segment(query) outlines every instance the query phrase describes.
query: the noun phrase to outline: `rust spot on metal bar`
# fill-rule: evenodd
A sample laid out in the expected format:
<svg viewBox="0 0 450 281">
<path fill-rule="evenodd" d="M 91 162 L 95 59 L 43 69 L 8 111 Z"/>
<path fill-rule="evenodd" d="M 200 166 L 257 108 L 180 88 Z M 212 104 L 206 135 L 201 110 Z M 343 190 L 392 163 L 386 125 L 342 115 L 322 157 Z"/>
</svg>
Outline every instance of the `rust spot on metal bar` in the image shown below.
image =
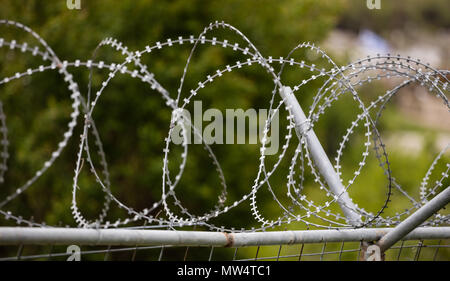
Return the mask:
<svg viewBox="0 0 450 281">
<path fill-rule="evenodd" d="M 229 233 L 223 232 L 224 236 L 225 235 L 227 242 L 225 246 L 223 247 L 233 247 L 234 243 L 234 237 L 233 233 Z"/>
<path fill-rule="evenodd" d="M 377 230 L 376 233 L 376 235 L 380 236 L 380 240 L 381 238 L 382 237 L 388 233 L 388 231 L 382 230 Z"/>
</svg>

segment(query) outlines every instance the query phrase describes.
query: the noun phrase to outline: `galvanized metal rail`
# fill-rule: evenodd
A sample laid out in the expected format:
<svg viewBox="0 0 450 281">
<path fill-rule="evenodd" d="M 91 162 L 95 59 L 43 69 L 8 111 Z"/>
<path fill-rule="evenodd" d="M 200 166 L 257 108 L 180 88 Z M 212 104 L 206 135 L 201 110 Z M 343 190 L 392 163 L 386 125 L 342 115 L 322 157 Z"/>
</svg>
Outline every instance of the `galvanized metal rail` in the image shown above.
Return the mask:
<svg viewBox="0 0 450 281">
<path fill-rule="evenodd" d="M 394 230 L 391 228 L 355 229 L 333 230 L 278 231 L 243 233 L 232 233 L 201 231 L 146 230 L 126 229 L 91 229 L 69 228 L 44 228 L 22 227 L 0 227 L 0 245 L 69 245 L 73 244 L 80 245 L 134 246 L 155 245 L 194 246 L 233 247 L 276 245 L 333 242 L 375 241 Z M 402 238 L 402 240 L 443 239 L 450 239 L 450 227 L 421 227 L 414 230 Z"/>
</svg>

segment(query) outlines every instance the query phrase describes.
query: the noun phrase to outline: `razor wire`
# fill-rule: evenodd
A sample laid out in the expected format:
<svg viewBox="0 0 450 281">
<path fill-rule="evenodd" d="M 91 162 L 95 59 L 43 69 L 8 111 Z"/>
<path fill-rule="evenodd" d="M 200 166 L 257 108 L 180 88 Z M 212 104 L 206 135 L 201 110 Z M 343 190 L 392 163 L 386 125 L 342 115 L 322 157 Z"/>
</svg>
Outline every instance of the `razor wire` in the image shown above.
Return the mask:
<svg viewBox="0 0 450 281">
<path fill-rule="evenodd" d="M 68 88 L 72 102 L 71 118 L 61 140 L 49 158 L 31 178 L 0 202 L 0 214 L 20 225 L 51 227 L 44 222 L 38 223 L 6 210 L 5 206 L 27 190 L 50 168 L 66 146 L 81 114 L 84 122 L 76 159 L 72 189 L 72 200 L 70 208 L 74 219 L 80 228 L 112 228 L 123 227 L 136 222 L 144 222 L 143 228 L 174 228 L 186 226 L 204 226 L 213 231 L 245 232 L 250 231 L 260 231 L 294 222 L 302 222 L 308 227 L 332 229 L 390 226 L 396 226 L 409 214 L 429 201 L 446 182 L 449 172 L 450 164 L 445 162 L 445 169 L 434 183 L 430 183 L 431 176 L 449 148 L 450 143 L 437 155 L 420 184 L 420 198 L 415 200 L 396 180 L 391 169 L 389 158 L 378 127 L 383 111 L 388 103 L 403 88 L 412 84 L 419 85 L 442 100 L 444 106 L 450 110 L 448 98 L 449 71 L 436 69 L 418 59 L 391 54 L 371 56 L 357 60 L 345 66 L 339 66 L 322 50 L 312 43 L 302 43 L 293 48 L 286 57 L 265 57 L 241 31 L 226 23 L 216 21 L 205 28 L 198 36 L 180 37 L 149 45 L 139 51 L 131 51 L 122 43 L 112 38 L 103 39 L 95 50 L 91 60 L 62 61 L 44 40 L 30 28 L 20 23 L 1 19 L 0 24 L 31 34 L 41 45 L 36 46 L 0 38 L 0 47 L 40 57 L 44 63 L 36 67 L 0 80 L 0 85 L 45 71 L 56 70 L 62 77 Z M 96 107 L 101 105 L 101 96 L 117 74 L 127 75 L 149 85 L 151 89 L 159 93 L 172 113 L 167 135 L 164 141 L 161 198 L 149 207 L 142 210 L 136 210 L 120 201 L 111 191 L 110 175 L 100 135 L 92 116 Z M 269 115 L 265 123 L 261 143 L 258 171 L 247 193 L 234 202 L 227 202 L 227 188 L 226 179 L 219 161 L 196 127 L 183 116 L 182 112 L 194 97 L 198 98 L 203 89 L 228 73 L 246 67 L 259 66 L 268 73 L 274 85 L 268 107 Z M 350 95 L 360 112 L 348 128 L 338 146 L 334 167 L 345 189 L 339 194 L 334 194 L 324 180 L 311 157 L 304 133 L 312 129 L 329 108 L 342 97 Z M 176 194 L 176 189 L 181 181 L 187 161 L 189 144 L 187 138 L 189 129 L 199 137 L 217 172 L 220 181 L 218 201 L 211 210 L 201 215 L 196 215 L 186 208 Z M 361 173 L 367 163 L 370 152 L 374 154 L 386 178 L 386 197 L 380 209 L 374 212 L 368 211 L 356 204 L 352 206 L 343 203 L 344 207 L 359 215 L 362 222 L 355 224 L 331 209 L 350 188 Z M 142 55 L 184 44 L 192 46 L 184 68 L 176 95 L 172 95 L 156 80 L 155 76 L 141 60 Z M 311 76 L 292 86 L 293 93 L 299 96 L 304 86 L 320 78 L 325 80 L 318 90 L 306 115 L 308 120 L 301 124 L 295 124 L 291 108 L 283 99 L 277 100 L 278 94 L 284 86 L 281 82 L 284 69 L 289 66 L 310 71 Z M 186 91 L 183 87 L 193 56 L 200 45 L 222 47 L 244 55 L 247 59 L 218 69 L 199 82 L 197 87 Z M 104 205 L 96 220 L 87 220 L 78 207 L 77 195 L 80 173 L 86 166 L 104 193 Z M 272 167 L 268 167 L 265 154 L 268 135 L 274 115 L 285 109 L 288 123 L 281 151 Z M 219 217 L 244 202 L 250 204 L 252 217 L 261 225 L 257 228 L 243 229 L 213 225 L 209 220 Z M 288 206 L 277 196 L 269 179 L 280 165 L 293 141 L 293 130 L 296 126 L 300 128 L 299 140 L 289 166 L 285 193 L 291 202 Z M 345 149 L 359 126 L 364 128 L 364 145 L 360 160 L 350 179 L 344 181 L 341 163 Z M 364 102 L 355 88 L 379 80 L 393 78 L 403 81 L 368 104 Z M 258 206 L 257 194 L 265 186 L 281 210 L 281 214 L 275 219 L 268 218 Z M 0 183 L 7 169 L 8 149 L 9 143 L 6 117 L 0 102 L 1 159 L 0 164 Z M 180 128 L 183 137 L 181 159 L 177 169 L 170 171 L 168 164 L 172 145 L 171 136 L 176 128 Z M 324 192 L 325 203 L 316 203 L 303 191 L 305 174 L 308 167 L 317 187 Z M 390 202 L 394 190 L 409 201 L 411 207 L 393 216 L 382 214 Z M 291 57 L 297 50 L 306 50 L 317 53 L 329 66 L 329 70 Z M 90 71 L 88 92 L 84 97 L 69 68 L 85 68 Z M 104 48 L 110 48 L 126 57 L 124 61 L 116 64 L 96 60 L 96 56 Z M 237 43 L 206 36 L 219 28 L 239 37 L 245 42 L 243 47 Z M 110 71 L 97 92 L 92 93 L 92 74 L 94 69 L 103 69 Z M 111 221 L 106 218 L 112 203 L 127 212 L 128 216 Z M 433 226 L 447 224 L 450 216 L 437 213 L 422 225 Z M 100 166 L 94 164 L 89 140 L 94 143 Z M 313 222 L 312 218 L 319 219 L 321 223 Z M 163 209 L 164 216 L 156 212 Z M 276 65 L 280 66 L 279 71 L 274 70 Z"/>
</svg>

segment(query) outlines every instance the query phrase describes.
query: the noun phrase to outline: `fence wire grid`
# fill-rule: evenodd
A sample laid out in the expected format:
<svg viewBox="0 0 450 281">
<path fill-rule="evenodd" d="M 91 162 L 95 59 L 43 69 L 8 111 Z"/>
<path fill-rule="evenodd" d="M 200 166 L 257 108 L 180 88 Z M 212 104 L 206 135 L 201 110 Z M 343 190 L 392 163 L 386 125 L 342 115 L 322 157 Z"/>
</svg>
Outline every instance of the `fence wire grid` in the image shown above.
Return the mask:
<svg viewBox="0 0 450 281">
<path fill-rule="evenodd" d="M 320 243 L 293 245 L 263 246 L 257 246 L 237 248 L 203 247 L 182 247 L 174 245 L 148 246 L 125 247 L 111 246 L 80 246 L 80 260 L 109 261 L 359 261 L 363 260 L 362 253 L 363 242 L 329 242 L 327 243 Z M 450 257 L 450 240 L 410 240 L 397 243 L 385 252 L 385 261 L 448 261 Z M 66 261 L 73 253 L 67 251 L 67 246 L 56 245 L 38 246 L 18 246 L 5 246 L 4 250 L 8 252 L 16 252 L 15 256 L 0 257 L 0 261 L 34 260 L 39 261 Z"/>
</svg>

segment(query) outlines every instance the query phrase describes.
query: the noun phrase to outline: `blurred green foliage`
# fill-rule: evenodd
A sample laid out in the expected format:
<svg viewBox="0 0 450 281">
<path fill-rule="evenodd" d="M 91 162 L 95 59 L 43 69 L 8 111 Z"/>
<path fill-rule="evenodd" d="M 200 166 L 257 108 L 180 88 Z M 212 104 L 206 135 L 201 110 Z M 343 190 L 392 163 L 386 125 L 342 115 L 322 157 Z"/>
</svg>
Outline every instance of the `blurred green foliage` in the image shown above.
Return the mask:
<svg viewBox="0 0 450 281">
<path fill-rule="evenodd" d="M 132 50 L 142 49 L 147 45 L 166 38 L 199 34 L 211 21 L 222 20 L 235 26 L 250 38 L 262 53 L 276 57 L 284 55 L 297 44 L 304 41 L 320 41 L 333 26 L 342 7 L 341 2 L 319 4 L 312 1 L 229 1 L 226 6 L 217 1 L 82 1 L 82 10 L 68 10 L 64 1 L 45 2 L 35 1 L 5 1 L 0 13 L 0 17 L 19 21 L 31 27 L 45 39 L 61 60 L 89 59 L 98 42 L 107 37 L 117 38 Z M 167 133 L 171 113 L 157 93 L 141 83 L 120 75 L 108 87 L 94 116 L 103 140 L 112 179 L 113 190 L 121 200 L 137 209 L 148 207 L 160 196 L 163 140 Z M 12 157 L 6 186 L 12 187 L 2 190 L 3 194 L 10 192 L 41 165 L 55 146 L 65 128 L 70 107 L 67 90 L 58 73 L 46 72 L 27 79 L 11 82 L 3 87 L 4 103 L 10 131 Z M 45 220 L 51 223 L 72 223 L 68 207 L 71 199 L 71 183 L 78 138 L 73 137 L 69 146 L 53 168 L 21 198 L 30 209 L 21 206 L 20 210 L 25 216 L 34 215 L 36 220 Z M 203 107 L 212 106 L 220 109 L 231 108 L 267 107 L 273 85 L 268 75 L 260 69 L 248 68 L 240 72 L 236 71 L 202 92 Z M 190 149 L 188 167 L 183 177 L 183 187 L 180 193 L 201 195 L 199 201 L 185 200 L 189 209 L 204 205 L 209 207 L 219 194 L 214 188 L 218 182 L 213 167 L 199 145 Z M 216 153 L 224 168 L 228 186 L 232 191 L 229 196 L 236 199 L 248 191 L 256 170 L 258 145 L 244 145 L 235 150 L 227 147 L 217 147 Z M 191 46 L 176 46 L 142 58 L 157 79 L 174 97 Z M 186 92 L 214 70 L 245 56 L 217 47 L 200 47 L 193 60 L 184 88 Z M 101 193 L 91 178 L 86 177 L 79 186 L 88 186 L 79 191 L 81 205 L 88 218 L 95 216 L 102 204 Z M 40 64 L 39 60 L 26 55 L 14 54 L 14 59 L 1 61 L 2 76 L 25 67 Z M 120 63 L 124 56 L 104 47 L 95 60 Z M 83 94 L 87 93 L 88 69 L 72 69 Z M 243 44 L 239 37 L 229 32 L 218 32 L 216 36 Z M 94 91 L 105 77 L 105 72 L 94 71 Z M 17 37 L 17 32 L 12 33 L 3 27 L 2 32 Z M 231 172 L 235 167 L 240 167 L 240 172 Z M 2 50 L 4 55 L 9 56 L 12 52 Z M 66 175 L 62 180 L 60 174 Z"/>
<path fill-rule="evenodd" d="M 366 0 L 357 1 L 353 0 L 351 8 L 345 9 L 341 15 L 339 20 L 338 27 L 344 29 L 356 31 L 364 29 L 369 29 L 382 34 L 387 33 L 393 30 L 401 30 L 405 32 L 413 32 L 419 29 L 438 31 L 448 30 L 450 27 L 450 2 L 446 0 L 429 0 L 425 1 L 419 0 L 395 1 L 381 0 L 381 9 L 375 9 L 371 10 L 366 7 Z"/>
</svg>

